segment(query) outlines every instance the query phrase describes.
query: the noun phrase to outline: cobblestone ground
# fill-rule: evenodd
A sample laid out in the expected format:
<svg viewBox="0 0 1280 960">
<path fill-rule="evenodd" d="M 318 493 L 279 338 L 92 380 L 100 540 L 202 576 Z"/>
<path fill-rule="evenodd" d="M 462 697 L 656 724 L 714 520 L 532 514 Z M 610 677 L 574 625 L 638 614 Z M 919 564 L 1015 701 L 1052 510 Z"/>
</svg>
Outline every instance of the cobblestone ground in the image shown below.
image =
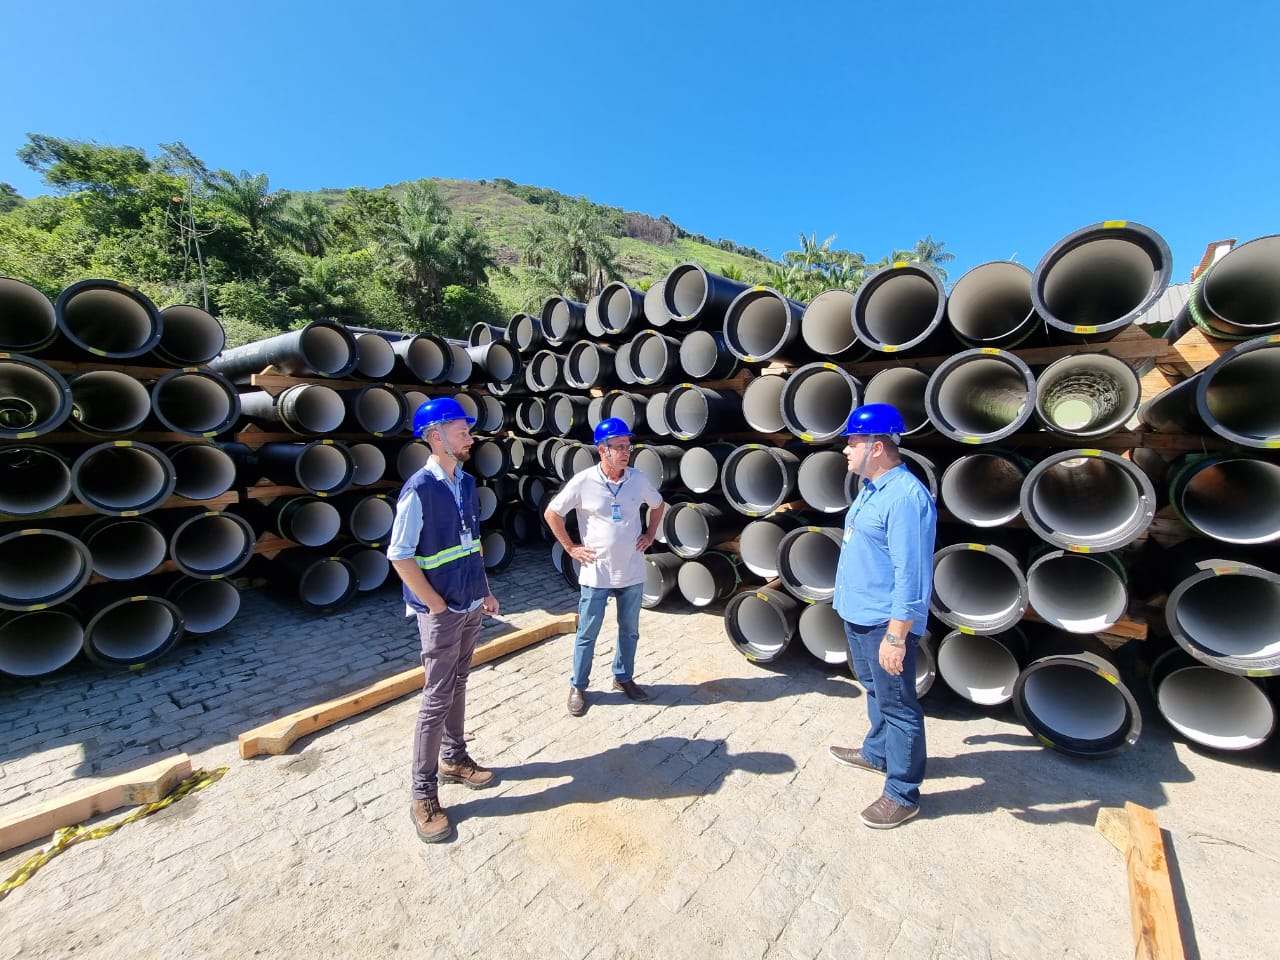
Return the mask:
<svg viewBox="0 0 1280 960">
<path fill-rule="evenodd" d="M 1039 747 L 1007 710 L 981 711 L 939 688 L 927 700 L 931 760 L 921 817 L 897 831 L 867 831 L 856 814 L 880 793 L 875 777 L 831 762 L 829 744 L 857 744 L 866 725 L 862 694 L 848 676 L 797 648 L 774 670 L 748 664 L 724 638 L 719 615 L 679 604 L 644 613 L 637 676 L 655 699 L 635 705 L 608 691 L 612 614 L 598 645 L 587 714 L 572 719 L 564 709 L 573 637 L 556 637 L 474 671 L 468 697 L 472 753 L 502 777 L 489 791 L 443 785 L 442 799 L 458 830 L 448 844 L 423 845 L 407 816 L 410 738 L 418 697 L 409 696 L 301 740 L 284 756 L 239 761 L 235 744 L 239 732 L 417 665 L 416 636 L 393 591 L 371 594 L 327 617 L 309 618 L 286 600 L 251 591 L 236 622 L 216 636 L 189 639 L 163 662 L 136 673 L 108 674 L 86 665 L 40 682 L 0 681 L 0 817 L 72 788 L 185 750 L 196 767 L 230 766 L 224 779 L 144 820 L 69 850 L 0 903 L 0 958 L 322 957 L 707 958 L 1114 958 L 1132 955 L 1124 858 L 1092 827 L 1098 807 L 1132 800 L 1157 810 L 1172 856 L 1192 958 L 1268 956 L 1280 936 L 1274 893 L 1280 880 L 1275 751 L 1248 759 L 1204 756 L 1171 739 L 1150 709 L 1141 742 L 1125 755 L 1101 761 L 1072 760 Z M 540 552 L 529 550 L 494 583 L 504 612 L 485 627 L 488 638 L 575 608 L 576 598 Z M 7 876 L 40 846 L 0 853 L 0 875 Z"/>
</svg>

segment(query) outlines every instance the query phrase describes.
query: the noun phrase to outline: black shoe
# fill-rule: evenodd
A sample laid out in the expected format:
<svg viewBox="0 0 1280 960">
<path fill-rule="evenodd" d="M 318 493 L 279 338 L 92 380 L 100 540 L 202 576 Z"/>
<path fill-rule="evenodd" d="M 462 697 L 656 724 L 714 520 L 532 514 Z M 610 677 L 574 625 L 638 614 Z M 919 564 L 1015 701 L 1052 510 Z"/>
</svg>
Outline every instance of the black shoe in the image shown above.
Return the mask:
<svg viewBox="0 0 1280 960">
<path fill-rule="evenodd" d="M 569 714 L 575 717 L 582 716 L 586 708 L 583 689 L 571 686 L 567 703 L 567 707 Z"/>
<path fill-rule="evenodd" d="M 612 688 L 614 691 L 624 693 L 629 700 L 636 702 L 646 701 L 650 699 L 649 694 L 641 687 L 632 680 L 628 680 L 622 681 L 615 678 Z"/>
</svg>

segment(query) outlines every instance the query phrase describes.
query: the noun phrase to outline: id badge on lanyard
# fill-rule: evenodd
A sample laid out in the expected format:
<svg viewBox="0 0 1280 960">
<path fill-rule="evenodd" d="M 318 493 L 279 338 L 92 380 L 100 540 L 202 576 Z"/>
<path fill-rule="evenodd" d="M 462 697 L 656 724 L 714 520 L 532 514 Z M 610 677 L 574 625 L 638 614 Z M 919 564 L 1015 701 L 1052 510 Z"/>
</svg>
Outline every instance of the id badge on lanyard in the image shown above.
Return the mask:
<svg viewBox="0 0 1280 960">
<path fill-rule="evenodd" d="M 622 522 L 623 519 L 621 511 L 621 505 L 615 502 L 612 505 L 611 516 L 612 522 Z"/>
</svg>

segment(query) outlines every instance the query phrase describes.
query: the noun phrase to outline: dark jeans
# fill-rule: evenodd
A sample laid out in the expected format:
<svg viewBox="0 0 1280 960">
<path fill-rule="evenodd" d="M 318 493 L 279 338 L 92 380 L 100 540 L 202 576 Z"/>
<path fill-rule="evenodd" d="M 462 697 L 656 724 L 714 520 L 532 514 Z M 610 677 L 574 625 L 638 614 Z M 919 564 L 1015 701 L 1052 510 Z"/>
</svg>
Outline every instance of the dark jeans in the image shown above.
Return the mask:
<svg viewBox="0 0 1280 960">
<path fill-rule="evenodd" d="M 417 613 L 417 620 L 421 642 L 421 657 L 425 675 L 423 694 L 415 729 L 411 788 L 413 798 L 437 798 L 439 757 L 454 763 L 467 754 L 464 739 L 465 693 L 473 655 L 483 619 L 483 613 L 478 609 L 469 613 L 444 612 L 440 614 Z"/>
<path fill-rule="evenodd" d="M 615 679 L 625 681 L 632 680 L 639 637 L 639 617 L 642 606 L 644 583 L 629 586 L 613 588 L 609 587 L 595 588 L 583 585 L 580 589 L 579 622 L 574 652 L 571 685 L 583 690 L 587 687 L 596 642 L 603 620 L 607 601 L 610 595 L 615 597 L 618 632 L 616 652 L 612 668 Z"/>
<path fill-rule="evenodd" d="M 919 789 L 925 775 L 926 745 L 923 711 L 917 699 L 915 681 L 916 657 L 920 637 L 912 634 L 906 641 L 903 672 L 896 676 L 888 674 L 879 663 L 879 648 L 888 623 L 865 627 L 844 622 L 845 630 L 853 660 L 855 674 L 865 690 L 870 728 L 860 749 L 865 760 L 886 771 L 884 794 L 901 805 L 913 807 L 919 804 Z"/>
</svg>

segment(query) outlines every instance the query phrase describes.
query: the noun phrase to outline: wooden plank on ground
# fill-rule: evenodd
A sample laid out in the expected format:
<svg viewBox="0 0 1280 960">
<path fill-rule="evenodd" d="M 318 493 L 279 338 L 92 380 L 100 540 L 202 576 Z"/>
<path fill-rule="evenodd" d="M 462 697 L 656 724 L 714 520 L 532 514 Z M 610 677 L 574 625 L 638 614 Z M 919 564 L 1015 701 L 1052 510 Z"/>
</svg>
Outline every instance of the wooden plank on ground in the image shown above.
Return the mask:
<svg viewBox="0 0 1280 960">
<path fill-rule="evenodd" d="M 1128 801 L 1123 809 L 1108 807 L 1099 809 L 1095 826 L 1126 858 L 1135 959 L 1140 960 L 1186 960 L 1163 840 L 1155 812 Z"/>
<path fill-rule="evenodd" d="M 51 800 L 0 819 L 0 853 L 53 834 L 58 829 L 80 823 L 92 817 L 124 806 L 155 802 L 161 800 L 192 772 L 190 758 L 185 754 L 178 755 L 79 789 L 59 799 Z"/>
<path fill-rule="evenodd" d="M 424 681 L 424 670 L 419 667 L 389 677 L 354 692 L 294 713 L 240 734 L 238 740 L 240 758 L 247 759 L 262 754 L 281 755 L 299 738 L 421 689 Z M 479 645 L 473 657 L 473 665 L 483 664 L 552 636 L 577 629 L 577 613 L 560 615 L 536 627 L 522 629 Z"/>
</svg>

